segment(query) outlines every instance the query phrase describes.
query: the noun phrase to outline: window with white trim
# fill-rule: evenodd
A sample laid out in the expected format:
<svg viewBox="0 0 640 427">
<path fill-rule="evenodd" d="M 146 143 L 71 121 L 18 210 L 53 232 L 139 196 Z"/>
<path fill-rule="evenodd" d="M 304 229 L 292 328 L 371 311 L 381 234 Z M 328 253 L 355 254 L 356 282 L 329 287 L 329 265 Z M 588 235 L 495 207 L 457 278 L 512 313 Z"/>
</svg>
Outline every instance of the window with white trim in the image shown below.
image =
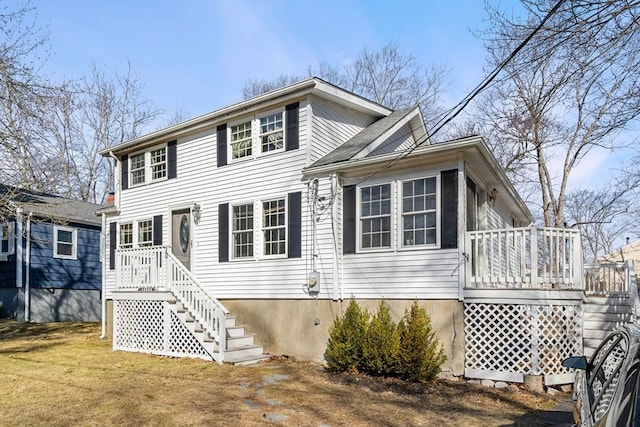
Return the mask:
<svg viewBox="0 0 640 427">
<path fill-rule="evenodd" d="M 234 259 L 252 257 L 254 256 L 254 244 L 253 240 L 254 236 L 254 225 L 253 204 L 246 204 L 242 205 L 237 205 L 232 207 L 232 246 L 233 250 L 232 254 Z"/>
<path fill-rule="evenodd" d="M 133 246 L 133 223 L 121 223 L 119 226 L 119 248 L 123 249 L 132 248 Z"/>
<path fill-rule="evenodd" d="M 259 138 L 261 145 L 261 152 L 267 152 L 271 151 L 282 150 L 284 146 L 283 112 L 281 111 L 276 113 L 260 117 L 260 133 Z"/>
<path fill-rule="evenodd" d="M 130 157 L 130 177 L 131 185 L 133 186 L 145 183 L 145 153 L 139 153 Z"/>
<path fill-rule="evenodd" d="M 165 146 L 156 147 L 144 152 L 133 154 L 129 157 L 129 178 L 131 187 L 136 186 L 151 182 L 159 181 L 167 179 L 168 174 L 167 147 Z"/>
<path fill-rule="evenodd" d="M 361 187 L 360 192 L 360 245 L 362 249 L 381 248 L 387 248 L 391 246 L 391 184 L 382 184 L 365 187 Z"/>
<path fill-rule="evenodd" d="M 230 143 L 232 159 L 236 159 L 251 156 L 252 152 L 252 121 L 248 121 L 243 123 L 232 126 L 230 126 Z"/>
<path fill-rule="evenodd" d="M 60 226 L 56 225 L 54 228 L 54 235 L 53 254 L 54 258 L 77 259 L 77 229 L 75 228 Z"/>
<path fill-rule="evenodd" d="M 431 177 L 402 182 L 402 246 L 415 246 L 436 245 L 437 193 L 437 183 L 435 177 Z"/>
<path fill-rule="evenodd" d="M 137 246 L 140 247 L 153 246 L 153 219 L 149 219 L 145 220 L 138 221 L 137 225 L 138 233 Z"/>
<path fill-rule="evenodd" d="M 0 224 L 0 255 L 9 255 L 14 253 L 15 248 L 14 240 L 15 242 L 15 233 L 14 228 L 15 226 L 13 222 L 8 222 Z"/>
<path fill-rule="evenodd" d="M 262 202 L 262 211 L 263 255 L 267 256 L 278 255 L 286 255 L 286 198 L 272 200 Z"/>
<path fill-rule="evenodd" d="M 151 180 L 155 181 L 167 178 L 167 162 L 166 147 L 162 147 L 150 151 Z"/>
</svg>

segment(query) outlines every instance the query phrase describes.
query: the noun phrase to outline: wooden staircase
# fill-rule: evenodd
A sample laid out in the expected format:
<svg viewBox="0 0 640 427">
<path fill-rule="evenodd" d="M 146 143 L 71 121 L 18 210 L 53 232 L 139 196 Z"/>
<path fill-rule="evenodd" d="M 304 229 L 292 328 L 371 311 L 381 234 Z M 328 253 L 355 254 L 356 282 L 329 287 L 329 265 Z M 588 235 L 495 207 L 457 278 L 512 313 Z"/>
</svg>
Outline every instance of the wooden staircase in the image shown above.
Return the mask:
<svg viewBox="0 0 640 427">
<path fill-rule="evenodd" d="M 228 315 L 225 320 L 225 326 L 226 336 L 223 362 L 235 365 L 247 365 L 254 364 L 269 358 L 263 351 L 263 347 L 254 343 L 254 335 L 246 333 L 245 326 L 236 323 L 236 318 Z M 208 353 L 212 354 L 218 351 L 219 345 L 187 309 L 184 305 L 175 300 L 170 300 L 169 304 L 172 310 Z"/>
<path fill-rule="evenodd" d="M 624 324 L 635 324 L 637 319 L 634 310 L 635 301 L 632 295 L 608 296 L 585 296 L 583 306 L 583 333 L 584 353 L 587 357 L 591 356 L 597 347 L 609 332 Z"/>
</svg>

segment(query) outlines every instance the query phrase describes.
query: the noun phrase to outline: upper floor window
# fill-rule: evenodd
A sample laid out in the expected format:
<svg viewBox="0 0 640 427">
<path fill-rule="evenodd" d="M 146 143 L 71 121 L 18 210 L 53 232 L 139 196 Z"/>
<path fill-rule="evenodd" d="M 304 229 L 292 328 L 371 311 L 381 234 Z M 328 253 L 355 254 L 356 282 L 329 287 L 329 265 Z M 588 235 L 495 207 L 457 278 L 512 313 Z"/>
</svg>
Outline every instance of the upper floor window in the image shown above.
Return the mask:
<svg viewBox="0 0 640 427">
<path fill-rule="evenodd" d="M 15 238 L 14 234 L 14 223 L 10 222 L 0 224 L 0 255 L 8 255 L 14 253 L 14 242 Z"/>
<path fill-rule="evenodd" d="M 282 255 L 286 254 L 286 209 L 285 198 L 262 202 L 263 211 L 262 220 L 263 240 L 263 253 L 265 256 L 276 255 Z"/>
<path fill-rule="evenodd" d="M 131 185 L 136 185 L 145 183 L 145 153 L 139 153 L 141 154 L 132 155 L 130 158 L 130 167 L 131 181 Z"/>
<path fill-rule="evenodd" d="M 283 149 L 284 136 L 283 123 L 283 115 L 282 111 L 277 113 L 268 115 L 260 118 L 260 134 L 261 152 L 268 152 Z"/>
<path fill-rule="evenodd" d="M 77 229 L 68 227 L 58 226 L 54 226 L 54 243 L 53 247 L 54 253 L 54 258 L 77 259 Z"/>
<path fill-rule="evenodd" d="M 236 159 L 251 156 L 252 152 L 252 143 L 251 120 L 243 123 L 236 125 L 230 127 L 230 142 L 232 159 Z"/>
<path fill-rule="evenodd" d="M 166 147 L 163 147 L 150 151 L 151 181 L 167 178 L 167 164 Z"/>
<path fill-rule="evenodd" d="M 143 184 L 147 182 L 162 180 L 167 178 L 167 146 L 162 146 L 143 152 L 131 155 L 129 159 L 130 186 L 134 186 Z"/>
<path fill-rule="evenodd" d="M 402 242 L 403 246 L 436 245 L 436 219 L 437 195 L 436 190 L 437 186 L 435 177 L 431 177 L 402 182 Z"/>
<path fill-rule="evenodd" d="M 360 193 L 360 216 L 361 248 L 383 248 L 390 247 L 391 243 L 391 184 L 383 184 L 366 187 L 362 187 Z"/>
<path fill-rule="evenodd" d="M 254 227 L 253 204 L 241 205 L 233 206 L 232 211 L 233 218 L 232 221 L 232 234 L 233 258 L 239 258 L 254 257 L 254 251 L 253 239 Z"/>
</svg>

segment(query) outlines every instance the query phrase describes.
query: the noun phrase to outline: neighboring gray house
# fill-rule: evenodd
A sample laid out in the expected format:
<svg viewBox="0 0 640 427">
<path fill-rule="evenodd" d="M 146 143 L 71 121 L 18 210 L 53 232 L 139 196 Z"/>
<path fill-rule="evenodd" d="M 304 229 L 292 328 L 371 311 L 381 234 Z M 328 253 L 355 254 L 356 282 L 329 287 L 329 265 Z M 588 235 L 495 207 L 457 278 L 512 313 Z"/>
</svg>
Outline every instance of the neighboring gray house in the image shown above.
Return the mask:
<svg viewBox="0 0 640 427">
<path fill-rule="evenodd" d="M 0 302 L 2 306 L 2 315 L 11 317 L 21 321 L 45 322 L 64 321 L 99 321 L 101 302 L 101 261 L 100 257 L 101 225 L 95 211 L 102 206 L 5 186 L 0 186 L 0 199 L 10 213 L 4 221 L 0 221 Z"/>
</svg>

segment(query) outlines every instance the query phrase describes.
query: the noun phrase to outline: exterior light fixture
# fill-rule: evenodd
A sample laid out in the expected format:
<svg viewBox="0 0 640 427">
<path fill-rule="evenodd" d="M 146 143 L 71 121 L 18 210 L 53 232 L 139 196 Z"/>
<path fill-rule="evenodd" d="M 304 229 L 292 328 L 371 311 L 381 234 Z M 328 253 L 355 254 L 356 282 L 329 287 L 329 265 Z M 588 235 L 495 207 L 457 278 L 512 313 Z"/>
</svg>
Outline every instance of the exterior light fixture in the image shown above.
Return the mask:
<svg viewBox="0 0 640 427">
<path fill-rule="evenodd" d="M 199 224 L 201 217 L 201 207 L 198 203 L 194 203 L 191 208 L 191 212 L 193 216 L 194 222 L 196 225 Z"/>
</svg>

